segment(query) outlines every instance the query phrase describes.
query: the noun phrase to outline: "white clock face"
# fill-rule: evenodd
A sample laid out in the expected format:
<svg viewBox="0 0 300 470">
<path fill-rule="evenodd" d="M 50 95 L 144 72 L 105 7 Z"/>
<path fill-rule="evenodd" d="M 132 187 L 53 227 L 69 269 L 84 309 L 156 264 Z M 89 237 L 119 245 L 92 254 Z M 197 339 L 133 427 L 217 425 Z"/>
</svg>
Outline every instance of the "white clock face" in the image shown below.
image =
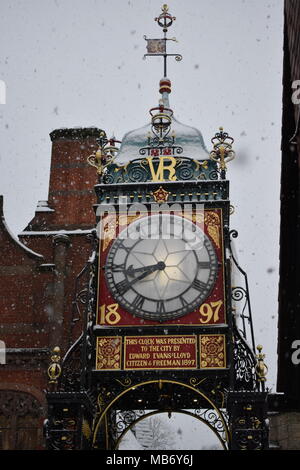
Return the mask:
<svg viewBox="0 0 300 470">
<path fill-rule="evenodd" d="M 160 322 L 177 318 L 195 310 L 206 299 L 215 283 L 218 269 L 218 259 L 211 242 L 198 226 L 180 216 L 165 214 L 158 214 L 152 216 L 140 218 L 128 226 L 113 243 L 108 254 L 105 267 L 105 273 L 108 286 L 115 300 L 126 310 L 132 314 L 139 317 Z"/>
</svg>

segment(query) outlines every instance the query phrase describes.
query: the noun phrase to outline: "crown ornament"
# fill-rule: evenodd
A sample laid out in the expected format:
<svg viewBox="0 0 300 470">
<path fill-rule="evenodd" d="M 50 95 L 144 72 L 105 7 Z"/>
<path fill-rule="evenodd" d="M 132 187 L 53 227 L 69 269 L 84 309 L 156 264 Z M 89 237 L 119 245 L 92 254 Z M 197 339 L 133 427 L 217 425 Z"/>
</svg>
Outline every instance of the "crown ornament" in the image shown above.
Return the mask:
<svg viewBox="0 0 300 470">
<path fill-rule="evenodd" d="M 232 147 L 234 140 L 227 132 L 224 132 L 223 127 L 220 127 L 219 130 L 211 140 L 213 145 L 213 149 L 210 153 L 210 159 L 218 163 L 219 168 L 221 177 L 221 179 L 225 179 L 226 175 L 227 167 L 227 163 L 235 158 L 235 153 Z"/>
<path fill-rule="evenodd" d="M 91 166 L 95 167 L 100 178 L 100 180 L 105 172 L 106 167 L 112 163 L 113 163 L 118 153 L 119 149 L 116 145 L 122 143 L 114 138 L 116 137 L 112 137 L 109 139 L 107 139 L 106 135 L 102 130 L 96 140 L 98 144 L 98 149 L 91 154 L 87 157 L 87 161 Z"/>
</svg>

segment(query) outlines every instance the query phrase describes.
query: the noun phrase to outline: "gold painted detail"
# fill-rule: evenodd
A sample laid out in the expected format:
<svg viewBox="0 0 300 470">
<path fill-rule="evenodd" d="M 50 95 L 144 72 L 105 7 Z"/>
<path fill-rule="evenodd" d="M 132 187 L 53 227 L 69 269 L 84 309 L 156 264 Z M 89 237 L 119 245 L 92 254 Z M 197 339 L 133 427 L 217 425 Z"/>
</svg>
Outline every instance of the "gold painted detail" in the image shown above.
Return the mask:
<svg viewBox="0 0 300 470">
<path fill-rule="evenodd" d="M 51 357 L 51 363 L 48 368 L 48 370 L 49 384 L 56 385 L 58 384 L 58 380 L 61 374 L 62 370 L 60 363 L 61 358 L 60 353 L 60 348 L 57 346 L 53 348 L 53 349 Z"/>
<path fill-rule="evenodd" d="M 83 418 L 82 427 L 82 433 L 87 440 L 89 440 L 91 436 L 92 432 L 89 423 L 84 419 Z"/>
<path fill-rule="evenodd" d="M 268 372 L 268 368 L 264 361 L 266 355 L 262 353 L 263 346 L 259 345 L 257 346 L 258 354 L 256 355 L 257 361 L 257 363 L 255 369 L 258 381 L 264 388 L 264 384 L 266 381 L 266 376 Z"/>
<path fill-rule="evenodd" d="M 204 369 L 217 368 L 226 368 L 225 347 L 225 336 L 221 334 L 217 335 L 212 335 L 200 335 L 200 368 Z"/>
<path fill-rule="evenodd" d="M 161 185 L 156 191 L 153 191 L 153 195 L 155 202 L 160 203 L 168 202 L 167 201 L 171 193 L 163 189 Z"/>
<path fill-rule="evenodd" d="M 210 236 L 218 248 L 220 248 L 220 219 L 219 215 L 215 212 L 211 211 L 206 211 L 205 214 L 205 223 L 207 227 L 207 231 Z"/>
<path fill-rule="evenodd" d="M 96 364 L 96 370 L 116 370 L 121 369 L 121 337 L 97 337 Z"/>
<path fill-rule="evenodd" d="M 159 158 L 159 162 L 156 171 L 153 164 L 153 158 L 149 157 L 145 157 L 148 163 L 152 178 L 152 181 L 157 182 L 164 181 L 165 179 L 164 175 L 166 170 L 168 172 L 168 176 L 167 180 L 172 181 L 176 181 L 175 167 L 177 163 L 177 161 L 175 157 L 169 156 L 163 156 Z"/>
<path fill-rule="evenodd" d="M 210 159 L 218 163 L 220 170 L 225 172 L 227 169 L 226 163 L 227 163 L 235 158 L 235 153 L 232 148 L 232 146 L 234 139 L 227 134 L 229 133 L 223 132 L 223 127 L 220 127 L 219 130 L 211 140 L 213 145 L 213 149 L 210 153 Z"/>
<path fill-rule="evenodd" d="M 190 384 L 194 387 L 196 388 L 198 386 L 206 380 L 208 379 L 206 378 L 204 378 L 200 380 L 194 377 L 193 376 L 190 380 Z"/>
<path fill-rule="evenodd" d="M 199 161 L 186 157 L 182 158 L 171 155 L 167 147 L 161 155 L 159 149 L 153 149 L 151 155 L 141 159 L 133 160 L 123 165 L 119 165 L 112 160 L 108 163 L 113 163 L 113 173 L 118 174 L 114 176 L 114 181 L 132 181 L 132 172 L 145 172 L 143 180 L 136 180 L 139 181 L 147 181 L 149 180 L 155 182 L 174 181 L 181 180 L 180 176 L 176 176 L 177 168 L 180 174 L 180 167 L 186 163 L 193 164 L 194 168 L 191 165 L 191 172 L 193 176 L 191 174 L 191 179 L 207 179 L 204 173 L 198 174 L 201 169 L 208 170 L 208 161 Z"/>
<path fill-rule="evenodd" d="M 130 378 L 128 377 L 123 380 L 123 381 L 119 379 L 115 379 L 116 381 L 117 382 L 122 385 L 122 386 L 126 388 L 126 387 L 130 387 L 132 384 L 132 382 Z"/>
<path fill-rule="evenodd" d="M 120 150 L 116 147 L 116 143 L 120 143 L 120 141 L 117 141 L 113 136 L 109 141 L 106 137 L 105 132 L 101 131 L 97 139 L 98 145 L 98 149 L 91 154 L 87 157 L 87 161 L 89 164 L 97 169 L 97 173 L 101 176 L 107 166 L 111 164 L 115 160 L 117 152 Z"/>
<path fill-rule="evenodd" d="M 106 219 L 102 219 L 101 226 L 101 239 L 103 240 L 102 247 L 102 251 L 105 251 L 107 248 L 112 239 L 116 238 L 116 234 L 117 222 L 113 219 L 106 221 Z"/>
</svg>

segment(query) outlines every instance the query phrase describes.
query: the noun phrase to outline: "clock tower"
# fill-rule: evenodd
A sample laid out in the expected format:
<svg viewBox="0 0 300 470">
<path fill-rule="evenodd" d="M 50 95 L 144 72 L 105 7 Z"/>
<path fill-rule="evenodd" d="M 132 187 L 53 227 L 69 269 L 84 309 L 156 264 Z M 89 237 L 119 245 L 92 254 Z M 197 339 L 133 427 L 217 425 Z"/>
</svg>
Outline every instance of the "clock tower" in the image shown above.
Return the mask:
<svg viewBox="0 0 300 470">
<path fill-rule="evenodd" d="M 143 419 L 156 413 L 181 412 L 205 423 L 216 435 L 224 449 L 266 449 L 268 439 L 264 357 L 259 346 L 256 353 L 246 272 L 237 263 L 232 247 L 232 239 L 237 237 L 237 232 L 230 229 L 230 216 L 233 209 L 230 204 L 227 165 L 235 156 L 232 137 L 221 127 L 212 139 L 210 153 L 205 147 L 201 133 L 197 129 L 182 124 L 175 117 L 169 103 L 172 82 L 167 78 L 167 60 L 172 56 L 180 62 L 181 55 L 167 53 L 168 31 L 175 19 L 164 4 L 161 14 L 155 19 L 164 32 L 161 39 L 145 39 L 147 44 L 146 57 L 159 56 L 163 58 L 164 72 L 159 85 L 160 100 L 150 111 L 150 124 L 127 133 L 121 143 L 101 132 L 98 137 L 98 148 L 87 160 L 98 173 L 99 181 L 95 188 L 97 197 L 93 253 L 77 279 L 74 305 L 83 320 L 83 332 L 61 361 L 59 346 L 54 350 L 48 371 L 49 387 L 47 394 L 49 413 L 45 428 L 49 449 L 117 449 L 126 432 Z M 241 285 L 235 285 L 234 279 L 240 276 Z"/>
</svg>

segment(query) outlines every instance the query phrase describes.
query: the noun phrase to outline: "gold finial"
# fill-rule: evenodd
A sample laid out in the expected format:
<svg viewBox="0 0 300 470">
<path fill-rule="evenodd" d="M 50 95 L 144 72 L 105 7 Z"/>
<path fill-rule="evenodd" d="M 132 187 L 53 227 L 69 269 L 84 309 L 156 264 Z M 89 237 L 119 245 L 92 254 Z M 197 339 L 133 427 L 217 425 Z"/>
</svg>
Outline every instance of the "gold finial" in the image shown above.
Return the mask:
<svg viewBox="0 0 300 470">
<path fill-rule="evenodd" d="M 87 159 L 88 163 L 96 168 L 99 176 L 103 174 L 105 168 L 115 160 L 117 152 L 120 150 L 115 144 L 121 142 L 112 137 L 111 139 L 107 139 L 105 133 L 101 131 L 97 140 L 99 146 L 97 150 L 92 153 Z"/>
<path fill-rule="evenodd" d="M 264 361 L 266 355 L 262 353 L 263 346 L 259 345 L 257 346 L 258 354 L 256 355 L 257 361 L 257 363 L 255 369 L 257 379 L 261 387 L 262 391 L 266 390 L 265 389 L 266 376 L 268 372 L 268 368 Z"/>
<path fill-rule="evenodd" d="M 169 9 L 168 5 L 167 4 L 163 4 L 162 9 L 163 12 L 167 12 Z"/>
<path fill-rule="evenodd" d="M 60 363 L 61 358 L 60 353 L 60 348 L 57 346 L 53 348 L 53 349 L 51 357 L 51 361 L 50 365 L 48 369 L 49 384 L 53 385 L 57 385 L 58 383 L 58 378 L 60 377 L 62 370 Z"/>
<path fill-rule="evenodd" d="M 229 133 L 224 132 L 223 127 L 219 127 L 219 132 L 215 134 L 211 141 L 213 145 L 213 149 L 210 153 L 210 159 L 217 162 L 219 166 L 221 173 L 221 178 L 225 180 L 225 176 L 227 168 L 226 163 L 227 163 L 235 158 L 235 153 L 232 148 L 232 146 L 234 139 L 227 134 Z"/>
</svg>

